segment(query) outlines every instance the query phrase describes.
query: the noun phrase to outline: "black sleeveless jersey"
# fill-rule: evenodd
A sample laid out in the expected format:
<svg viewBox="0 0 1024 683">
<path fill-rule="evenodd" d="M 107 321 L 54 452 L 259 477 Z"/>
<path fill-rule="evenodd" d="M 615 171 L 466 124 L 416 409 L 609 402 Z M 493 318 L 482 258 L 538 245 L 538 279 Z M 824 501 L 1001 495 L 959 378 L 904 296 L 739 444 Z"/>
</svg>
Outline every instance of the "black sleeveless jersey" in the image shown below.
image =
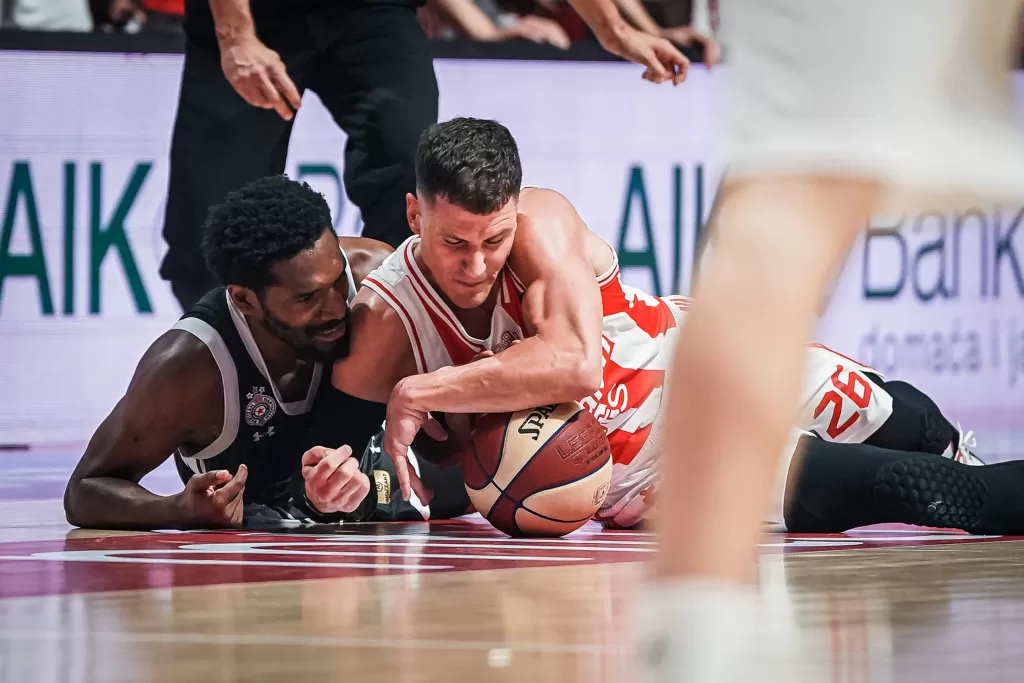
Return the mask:
<svg viewBox="0 0 1024 683">
<path fill-rule="evenodd" d="M 271 379 L 245 319 L 230 301 L 225 289 L 219 287 L 206 295 L 172 328 L 187 331 L 204 342 L 213 355 L 221 374 L 224 397 L 224 419 L 220 436 L 204 449 L 194 453 L 180 448 L 173 456 L 182 481 L 187 481 L 193 474 L 222 469 L 234 473 L 243 462 L 249 468 L 243 502 L 270 505 L 282 504 L 293 498 L 301 499 L 301 456 L 312 445 L 335 447 L 348 443 L 358 455 L 384 420 L 385 406 L 347 396 L 334 388 L 330 380 L 331 367 L 315 365 L 306 397 L 294 402 L 283 402 L 275 382 Z M 350 299 L 355 293 L 354 283 L 350 280 Z"/>
</svg>

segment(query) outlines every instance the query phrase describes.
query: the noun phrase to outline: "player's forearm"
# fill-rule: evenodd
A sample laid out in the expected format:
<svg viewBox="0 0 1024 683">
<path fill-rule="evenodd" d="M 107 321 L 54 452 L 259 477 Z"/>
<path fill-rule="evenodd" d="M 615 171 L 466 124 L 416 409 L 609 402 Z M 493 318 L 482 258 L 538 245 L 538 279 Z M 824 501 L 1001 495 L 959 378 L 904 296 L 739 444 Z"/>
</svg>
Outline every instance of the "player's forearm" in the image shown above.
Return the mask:
<svg viewBox="0 0 1024 683">
<path fill-rule="evenodd" d="M 640 0 L 614 0 L 625 17 L 630 21 L 640 30 L 652 35 L 659 35 L 661 31 L 661 27 L 655 22 L 653 18 L 648 12 Z"/>
<path fill-rule="evenodd" d="M 213 16 L 218 40 L 221 44 L 232 43 L 244 39 L 256 37 L 255 27 L 250 8 L 250 0 L 210 0 L 210 6 Z"/>
<path fill-rule="evenodd" d="M 569 0 L 570 4 L 580 15 L 594 32 L 602 43 L 606 43 L 617 33 L 628 27 L 612 0 Z"/>
<path fill-rule="evenodd" d="M 176 496 L 160 496 L 149 491 L 137 483 L 110 477 L 87 477 L 70 481 L 63 500 L 67 519 L 70 524 L 84 528 L 147 530 L 172 528 L 183 529 L 194 527 L 192 520 L 185 519 L 185 513 Z"/>
<path fill-rule="evenodd" d="M 465 365 L 445 368 L 431 373 L 409 377 L 402 381 L 401 391 L 409 397 L 414 406 L 422 410 L 458 413 L 504 412 L 544 405 L 579 400 L 594 393 L 600 387 L 601 375 L 600 359 L 587 358 L 582 352 L 553 348 L 534 336 L 495 356 Z"/>
</svg>

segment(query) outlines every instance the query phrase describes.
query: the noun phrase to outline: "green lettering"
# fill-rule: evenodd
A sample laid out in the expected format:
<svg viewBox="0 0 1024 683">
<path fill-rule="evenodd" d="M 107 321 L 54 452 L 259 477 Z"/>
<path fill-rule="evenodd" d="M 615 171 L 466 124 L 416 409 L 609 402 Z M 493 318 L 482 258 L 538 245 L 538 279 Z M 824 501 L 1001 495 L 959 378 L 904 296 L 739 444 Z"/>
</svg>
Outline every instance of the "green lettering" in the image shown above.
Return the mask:
<svg viewBox="0 0 1024 683">
<path fill-rule="evenodd" d="M 14 164 L 0 239 L 0 301 L 2 301 L 3 286 L 7 277 L 23 276 L 34 277 L 37 282 L 43 315 L 53 315 L 54 311 L 39 224 L 37 208 L 28 162 L 20 161 Z M 27 254 L 10 254 L 10 247 L 19 197 L 24 199 L 31 246 L 31 251 Z"/>
<path fill-rule="evenodd" d="M 698 259 L 702 258 L 703 254 L 699 251 L 699 247 L 702 243 L 705 226 L 705 222 L 703 212 L 704 177 L 703 166 L 699 163 L 695 169 L 695 200 L 694 223 L 694 261 L 692 265 L 689 291 L 691 296 L 696 282 L 696 278 L 699 268 Z"/>
<path fill-rule="evenodd" d="M 683 168 L 677 164 L 673 169 L 673 230 L 674 236 L 672 293 L 681 293 L 682 247 L 682 229 L 683 195 L 682 189 L 683 179 Z"/>
<path fill-rule="evenodd" d="M 337 209 L 333 218 L 333 226 L 336 232 L 341 219 L 344 203 L 343 186 L 341 177 L 337 169 L 334 165 L 325 163 L 326 164 L 300 164 L 298 168 L 298 174 L 297 181 L 302 182 L 304 178 L 314 176 L 325 176 L 333 180 L 336 191 L 336 203 Z"/>
<path fill-rule="evenodd" d="M 64 167 L 64 301 L 63 314 L 68 315 L 74 314 L 75 254 L 75 219 L 76 197 L 76 174 L 77 166 L 75 162 L 65 162 Z"/>
<path fill-rule="evenodd" d="M 655 296 L 661 296 L 661 284 L 654 245 L 654 241 L 649 208 L 644 181 L 642 168 L 638 166 L 631 166 L 630 176 L 622 219 L 620 225 L 618 245 L 618 254 L 620 266 L 623 270 L 634 267 L 647 268 L 650 272 L 653 283 Z M 646 243 L 646 248 L 641 250 L 627 249 L 626 241 L 630 215 L 634 197 L 639 199 L 643 226 Z"/>
<path fill-rule="evenodd" d="M 137 163 L 107 225 L 103 226 L 101 221 L 102 179 L 102 164 L 95 162 L 91 164 L 90 187 L 91 202 L 90 223 L 90 313 L 100 313 L 100 270 L 109 248 L 115 247 L 122 264 L 136 308 L 141 313 L 152 313 L 152 308 L 124 230 L 124 222 L 152 166 L 151 162 Z"/>
</svg>

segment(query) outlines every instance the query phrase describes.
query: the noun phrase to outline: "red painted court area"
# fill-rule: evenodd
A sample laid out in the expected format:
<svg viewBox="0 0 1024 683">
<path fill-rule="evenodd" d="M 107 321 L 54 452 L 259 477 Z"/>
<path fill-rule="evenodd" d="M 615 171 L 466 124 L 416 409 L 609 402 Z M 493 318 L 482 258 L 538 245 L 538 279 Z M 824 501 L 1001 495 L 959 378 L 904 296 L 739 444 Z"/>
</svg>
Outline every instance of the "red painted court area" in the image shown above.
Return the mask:
<svg viewBox="0 0 1024 683">
<path fill-rule="evenodd" d="M 478 517 L 459 521 L 425 524 L 355 525 L 344 527 L 318 527 L 299 530 L 175 533 L 163 533 L 85 538 L 72 535 L 62 541 L 33 541 L 0 543 L 0 598 L 73 594 L 95 592 L 409 573 L 425 573 L 642 561 L 654 548 L 654 539 L 649 533 L 608 531 L 593 523 L 563 539 L 513 539 L 500 534 Z M 763 545 L 762 552 L 823 552 L 849 549 L 983 543 L 1010 539 L 1002 537 L 974 537 L 955 532 L 914 529 L 895 526 L 865 529 L 839 535 L 771 535 Z"/>
</svg>

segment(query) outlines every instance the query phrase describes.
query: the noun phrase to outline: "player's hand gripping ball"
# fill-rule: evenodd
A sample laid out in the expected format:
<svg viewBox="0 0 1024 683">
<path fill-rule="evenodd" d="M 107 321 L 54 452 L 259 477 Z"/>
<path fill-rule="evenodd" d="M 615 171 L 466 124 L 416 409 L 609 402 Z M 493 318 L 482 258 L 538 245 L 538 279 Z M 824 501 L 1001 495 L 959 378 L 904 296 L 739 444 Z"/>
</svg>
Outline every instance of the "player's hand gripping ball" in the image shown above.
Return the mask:
<svg viewBox="0 0 1024 683">
<path fill-rule="evenodd" d="M 480 415 L 476 418 L 470 453 L 463 458 L 463 475 L 466 488 L 474 507 L 497 529 L 512 536 L 561 536 L 583 526 L 600 508 L 608 491 L 612 470 L 611 451 L 605 430 L 595 418 L 575 401 L 509 413 Z"/>
</svg>

